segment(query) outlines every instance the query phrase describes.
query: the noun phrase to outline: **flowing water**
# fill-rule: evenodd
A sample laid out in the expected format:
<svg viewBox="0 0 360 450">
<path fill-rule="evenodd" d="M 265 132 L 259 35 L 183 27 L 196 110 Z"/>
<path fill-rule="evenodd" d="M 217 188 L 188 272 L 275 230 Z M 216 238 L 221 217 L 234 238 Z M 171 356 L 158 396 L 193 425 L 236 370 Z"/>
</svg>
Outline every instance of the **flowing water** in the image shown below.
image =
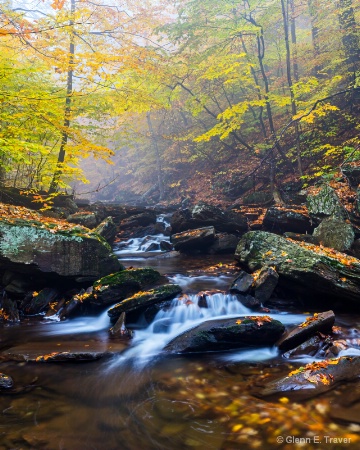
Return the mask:
<svg viewBox="0 0 360 450">
<path fill-rule="evenodd" d="M 261 400 L 251 395 L 253 386 L 263 379 L 284 374 L 316 358 L 303 356 L 300 361 L 285 359 L 272 347 L 183 356 L 163 356 L 162 349 L 174 337 L 204 320 L 216 317 L 235 317 L 253 314 L 226 291 L 235 275 L 224 269 L 217 272 L 203 271 L 212 264 L 225 268 L 232 258 L 226 257 L 177 257 L 143 258 L 142 248 L 137 247 L 135 253 L 126 257 L 126 265 L 156 268 L 182 287 L 185 297 L 174 299 L 168 307 L 158 312 L 151 324 L 141 328 L 141 323 L 134 324 L 135 336 L 133 340 L 119 343 L 109 340 L 108 329 L 110 325 L 106 310 L 96 316 L 81 317 L 61 322 L 40 317 L 24 320 L 20 325 L 2 326 L 1 345 L 3 351 L 29 357 L 40 352 L 71 351 L 92 351 L 105 352 L 107 356 L 97 361 L 74 363 L 35 363 L 19 361 L 8 361 L 1 364 L 1 371 L 14 378 L 16 391 L 9 395 L 0 395 L 0 449 L 132 450 L 179 449 L 297 448 L 298 444 L 290 440 L 296 437 L 312 439 L 316 436 L 347 437 L 354 443 L 338 446 L 326 441 L 326 448 L 358 448 L 355 439 L 360 429 L 358 422 L 338 422 L 331 413 L 335 399 L 355 391 L 354 384 L 346 384 L 319 398 L 296 404 L 287 398 L 271 402 Z M 287 325 L 300 324 L 309 315 L 308 311 L 274 311 L 267 313 Z M 356 343 L 356 331 L 350 331 L 358 327 L 359 317 L 342 315 L 338 317 L 339 324 L 347 329 L 349 337 Z M 209 291 L 206 308 L 198 305 L 198 291 Z M 299 448 L 321 448 L 312 440 L 299 444 Z M 359 355 L 360 349 L 355 345 L 344 353 Z"/>
</svg>

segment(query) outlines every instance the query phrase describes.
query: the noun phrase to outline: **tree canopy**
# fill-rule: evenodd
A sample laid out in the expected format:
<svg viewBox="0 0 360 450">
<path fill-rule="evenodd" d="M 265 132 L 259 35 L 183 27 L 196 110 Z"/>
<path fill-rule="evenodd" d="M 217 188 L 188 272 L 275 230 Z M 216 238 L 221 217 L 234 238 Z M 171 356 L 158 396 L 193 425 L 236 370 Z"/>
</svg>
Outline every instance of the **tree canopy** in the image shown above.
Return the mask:
<svg viewBox="0 0 360 450">
<path fill-rule="evenodd" d="M 0 182 L 5 185 L 53 192 L 72 187 L 81 192 L 80 184 L 90 180 L 92 187 L 116 179 L 115 186 L 109 186 L 103 193 L 116 199 L 115 190 L 138 193 L 154 191 L 160 200 L 199 193 L 217 195 L 250 176 L 264 180 L 272 190 L 287 176 L 305 183 L 323 176 L 329 176 L 348 155 L 357 159 L 360 76 L 359 4 L 350 0 L 329 1 L 323 0 L 248 0 L 237 2 L 231 0 L 137 1 L 44 0 L 42 3 L 2 5 L 0 19 L 0 73 L 1 79 Z M 111 170 L 97 160 L 113 164 Z M 195 183 L 203 178 L 197 191 Z"/>
</svg>

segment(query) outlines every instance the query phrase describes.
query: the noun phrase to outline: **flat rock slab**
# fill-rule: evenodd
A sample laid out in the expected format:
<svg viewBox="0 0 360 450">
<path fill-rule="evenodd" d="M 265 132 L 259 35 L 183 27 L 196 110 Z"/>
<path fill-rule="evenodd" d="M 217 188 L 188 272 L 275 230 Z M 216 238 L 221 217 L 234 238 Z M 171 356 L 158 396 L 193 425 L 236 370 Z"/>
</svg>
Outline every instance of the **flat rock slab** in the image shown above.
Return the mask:
<svg viewBox="0 0 360 450">
<path fill-rule="evenodd" d="M 290 395 L 294 398 L 301 399 L 310 398 L 328 391 L 334 387 L 337 383 L 354 380 L 359 377 L 360 371 L 360 357 L 344 357 L 312 363 L 291 372 L 286 376 L 270 382 L 263 388 L 253 393 L 256 395 L 262 397 L 284 395 Z"/>
<path fill-rule="evenodd" d="M 282 323 L 267 316 L 248 316 L 230 319 L 219 319 L 206 321 L 199 325 L 181 334 L 167 344 L 164 350 L 171 353 L 184 353 L 225 350 L 229 349 L 267 345 L 272 345 L 283 333 L 285 328 Z"/>
<path fill-rule="evenodd" d="M 284 335 L 280 339 L 276 344 L 280 350 L 285 351 L 290 350 L 298 346 L 306 341 L 313 336 L 318 332 L 325 333 L 331 332 L 333 326 L 335 321 L 335 316 L 332 310 L 325 312 L 317 314 L 317 313 L 312 317 L 308 317 L 306 321 L 289 331 Z"/>
<path fill-rule="evenodd" d="M 69 362 L 92 361 L 124 351 L 129 346 L 124 342 L 104 342 L 71 341 L 62 343 L 52 342 L 34 342 L 10 348 L 0 353 L 0 360 L 5 361 L 36 362 Z"/>
</svg>

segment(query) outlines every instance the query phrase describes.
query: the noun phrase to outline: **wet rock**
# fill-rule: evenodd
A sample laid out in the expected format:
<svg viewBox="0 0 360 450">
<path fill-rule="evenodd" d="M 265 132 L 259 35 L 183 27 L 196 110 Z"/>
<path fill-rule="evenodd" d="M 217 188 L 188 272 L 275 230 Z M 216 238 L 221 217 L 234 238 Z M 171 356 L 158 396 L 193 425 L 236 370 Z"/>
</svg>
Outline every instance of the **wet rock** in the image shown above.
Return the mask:
<svg viewBox="0 0 360 450">
<path fill-rule="evenodd" d="M 320 362 L 312 363 L 291 372 L 286 376 L 266 383 L 265 387 L 255 391 L 254 394 L 261 397 L 290 395 L 295 399 L 304 399 L 313 397 L 328 391 L 334 387 L 338 383 L 346 381 L 350 381 L 358 378 L 360 371 L 360 357 L 342 357 L 337 359 L 325 360 Z"/>
<path fill-rule="evenodd" d="M 173 247 L 171 243 L 167 241 L 162 240 L 161 242 L 160 240 L 160 249 L 161 251 L 165 251 L 169 252 L 173 250 Z"/>
<path fill-rule="evenodd" d="M 55 277 L 66 277 L 74 281 L 93 280 L 119 269 L 120 264 L 115 255 L 111 253 L 111 248 L 100 236 L 81 227 L 58 226 L 54 224 L 47 224 L 38 220 L 13 219 L 9 221 L 4 217 L 0 217 L 0 269 L 5 268 L 17 272 L 26 274 L 28 278 L 35 275 L 44 285 L 44 274 Z M 34 212 L 29 211 L 29 217 L 34 217 Z"/>
<path fill-rule="evenodd" d="M 29 299 L 22 302 L 20 307 L 22 312 L 27 315 L 35 315 L 40 313 L 46 309 L 50 303 L 55 302 L 60 295 L 59 291 L 57 289 L 49 288 L 45 288 L 38 292 L 34 292 Z"/>
<path fill-rule="evenodd" d="M 175 212 L 171 218 L 171 224 L 172 232 L 176 234 L 188 230 L 212 226 L 215 228 L 216 232 L 223 232 L 240 234 L 248 229 L 246 217 L 243 214 L 232 211 L 224 211 L 214 206 L 203 203 L 199 203 L 191 209 L 187 209 Z"/>
<path fill-rule="evenodd" d="M 235 251 L 239 238 L 236 236 L 232 234 L 224 233 L 220 233 L 222 234 L 216 234 L 215 238 L 215 242 L 209 247 L 208 252 L 208 253 L 213 254 L 223 254 L 232 253 Z"/>
<path fill-rule="evenodd" d="M 234 293 L 238 293 L 242 294 L 247 293 L 253 284 L 255 280 L 253 276 L 244 271 L 241 271 L 240 273 L 235 279 L 232 283 L 230 288 L 230 292 Z"/>
<path fill-rule="evenodd" d="M 9 376 L 3 373 L 0 373 L 0 391 L 3 390 L 12 388 L 14 383 L 12 378 Z"/>
<path fill-rule="evenodd" d="M 76 224 L 81 225 L 90 229 L 94 229 L 99 223 L 100 221 L 99 219 L 95 213 L 90 211 L 80 211 L 67 217 L 68 222 Z"/>
<path fill-rule="evenodd" d="M 114 243 L 115 237 L 117 233 L 117 229 L 115 224 L 111 216 L 105 218 L 96 228 L 94 231 L 101 236 L 111 245 Z"/>
<path fill-rule="evenodd" d="M 268 345 L 273 344 L 281 335 L 285 328 L 279 321 L 270 319 L 266 316 L 258 317 L 249 316 L 236 319 L 219 319 L 206 321 L 199 325 L 181 334 L 171 341 L 163 350 L 173 353 L 186 353 L 224 350 L 245 347 Z"/>
<path fill-rule="evenodd" d="M 323 220 L 318 227 L 314 229 L 313 235 L 319 242 L 323 246 L 329 247 L 341 252 L 349 250 L 353 244 L 355 236 L 352 225 L 339 218 L 334 218 L 330 217 Z"/>
<path fill-rule="evenodd" d="M 301 233 L 309 233 L 313 231 L 314 226 L 310 218 L 307 214 L 294 210 L 285 208 L 275 207 L 270 207 L 266 212 L 265 216 L 263 220 L 263 224 L 264 228 L 270 231 L 290 232 Z"/>
<path fill-rule="evenodd" d="M 20 321 L 19 313 L 17 305 L 17 302 L 10 299 L 8 297 L 5 291 L 3 291 L 2 296 L 0 302 L 0 319 L 4 320 L 6 322 L 11 322 L 15 323 Z"/>
<path fill-rule="evenodd" d="M 319 336 L 313 336 L 300 345 L 296 347 L 291 350 L 284 353 L 283 355 L 285 358 L 289 358 L 294 357 L 307 355 L 308 356 L 315 356 L 318 352 L 321 346 L 322 340 Z"/>
<path fill-rule="evenodd" d="M 314 194 L 309 194 L 307 198 L 307 205 L 310 216 L 315 219 L 319 221 L 327 217 L 333 216 L 335 217 L 342 218 L 346 217 L 346 212 L 334 190 L 328 185 L 325 183 L 318 193 Z"/>
<path fill-rule="evenodd" d="M 244 305 L 246 307 L 252 310 L 258 310 L 261 306 L 261 301 L 258 299 L 248 294 L 247 295 L 237 294 L 236 294 L 238 301 Z"/>
<path fill-rule="evenodd" d="M 74 362 L 89 361 L 93 361 L 98 360 L 105 356 L 105 352 L 88 352 L 84 351 L 82 352 L 52 352 L 54 353 L 38 356 L 34 362 L 46 363 L 55 362 Z"/>
<path fill-rule="evenodd" d="M 330 249 L 326 249 L 305 244 L 300 245 L 275 234 L 259 231 L 252 231 L 245 234 L 240 240 L 235 255 L 237 260 L 252 272 L 264 266 L 274 266 L 279 276 L 279 286 L 292 293 L 299 292 L 305 293 L 303 298 L 304 302 L 326 298 L 327 302 L 340 300 L 344 308 L 347 301 L 358 303 L 360 298 L 360 261 L 341 253 L 337 253 Z"/>
<path fill-rule="evenodd" d="M 60 321 L 73 316 L 77 314 L 81 308 L 82 311 L 88 306 L 92 297 L 92 290 L 86 291 L 83 288 L 79 293 L 73 296 L 64 306 L 59 313 Z"/>
<path fill-rule="evenodd" d="M 215 238 L 215 231 L 214 227 L 205 227 L 203 228 L 195 229 L 172 235 L 171 237 L 171 241 L 176 251 L 185 252 L 191 252 L 199 250 L 205 250 L 214 242 Z"/>
<path fill-rule="evenodd" d="M 141 290 L 157 284 L 161 279 L 160 273 L 150 268 L 143 268 L 141 269 L 127 269 L 104 277 L 95 282 L 93 286 L 93 294 L 90 301 L 95 304 L 102 305 L 106 305 L 113 304 L 130 296 Z M 122 312 L 121 310 L 118 315 Z"/>
<path fill-rule="evenodd" d="M 114 338 L 127 338 L 127 339 L 131 338 L 133 334 L 132 331 L 127 329 L 125 324 L 126 320 L 126 313 L 122 311 L 119 318 L 115 324 L 109 331 L 111 337 Z"/>
<path fill-rule="evenodd" d="M 18 296 L 26 294 L 32 287 L 33 285 L 33 281 L 24 275 L 20 274 L 14 274 L 9 283 L 5 285 L 5 291 L 9 293 L 10 294 L 14 294 Z"/>
<path fill-rule="evenodd" d="M 268 300 L 271 296 L 278 282 L 279 276 L 276 271 L 273 267 L 263 267 L 260 271 L 256 280 L 254 284 L 254 291 L 255 291 L 254 295 L 256 299 L 263 303 Z"/>
<path fill-rule="evenodd" d="M 108 315 L 113 319 L 118 317 L 124 312 L 131 312 L 135 311 L 142 310 L 157 303 L 163 302 L 163 301 L 175 298 L 182 290 L 178 285 L 169 284 L 145 292 L 141 292 L 123 300 L 108 310 Z"/>
<path fill-rule="evenodd" d="M 120 225 L 120 229 L 123 230 L 130 228 L 141 227 L 145 227 L 156 223 L 156 211 L 146 210 L 139 214 L 136 214 L 129 217 L 121 221 Z"/>
<path fill-rule="evenodd" d="M 333 311 L 328 311 L 322 313 L 316 314 L 312 317 L 308 317 L 307 320 L 290 331 L 285 334 L 276 344 L 280 350 L 284 351 L 292 349 L 301 344 L 314 335 L 318 332 L 325 333 L 331 332 L 333 326 L 335 321 L 335 316 Z"/>
</svg>

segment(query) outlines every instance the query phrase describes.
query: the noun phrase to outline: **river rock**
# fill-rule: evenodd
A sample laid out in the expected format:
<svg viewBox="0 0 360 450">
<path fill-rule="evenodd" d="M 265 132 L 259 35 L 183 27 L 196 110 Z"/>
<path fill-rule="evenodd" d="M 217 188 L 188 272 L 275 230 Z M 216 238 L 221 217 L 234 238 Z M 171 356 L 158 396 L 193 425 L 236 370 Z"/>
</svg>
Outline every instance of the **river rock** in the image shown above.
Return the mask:
<svg viewBox="0 0 360 450">
<path fill-rule="evenodd" d="M 264 266 L 260 271 L 255 281 L 254 286 L 254 294 L 255 298 L 259 300 L 262 303 L 266 302 L 271 296 L 278 282 L 279 276 L 276 271 L 273 267 L 268 267 Z"/>
<path fill-rule="evenodd" d="M 208 253 L 213 254 L 224 254 L 233 253 L 235 250 L 239 239 L 237 235 L 226 233 L 220 233 L 215 235 L 215 241 L 208 249 Z"/>
<path fill-rule="evenodd" d="M 132 337 L 132 331 L 127 329 L 125 324 L 126 320 L 126 312 L 121 312 L 120 316 L 112 328 L 110 328 L 109 333 L 111 337 L 112 338 L 116 339 L 120 339 L 127 338 L 128 339 Z"/>
<path fill-rule="evenodd" d="M 299 325 L 294 328 L 283 336 L 281 338 L 276 344 L 280 350 L 285 351 L 292 349 L 303 343 L 318 332 L 325 333 L 330 333 L 335 321 L 335 316 L 332 310 L 326 312 L 320 313 L 315 313 L 313 317 L 308 317 L 306 321 Z"/>
<path fill-rule="evenodd" d="M 138 269 L 127 269 L 104 277 L 96 281 L 93 286 L 93 293 L 91 299 L 92 303 L 100 305 L 107 305 L 116 303 L 140 291 L 159 283 L 161 279 L 160 273 L 150 268 L 142 268 Z M 122 312 L 121 310 L 118 315 Z"/>
<path fill-rule="evenodd" d="M 146 210 L 142 212 L 143 213 L 133 215 L 121 221 L 120 225 L 120 229 L 123 230 L 130 228 L 143 227 L 145 227 L 156 223 L 156 211 Z"/>
<path fill-rule="evenodd" d="M 0 303 L 0 319 L 4 320 L 6 322 L 11 322 L 15 323 L 20 321 L 19 313 L 18 309 L 17 302 L 10 299 L 8 297 L 5 291 L 3 291 L 2 297 Z"/>
<path fill-rule="evenodd" d="M 99 219 L 95 213 L 90 211 L 80 211 L 67 217 L 68 222 L 76 224 L 81 225 L 90 229 L 94 229 L 99 223 L 100 221 Z"/>
<path fill-rule="evenodd" d="M 22 302 L 20 307 L 22 312 L 27 315 L 35 315 L 40 313 L 46 309 L 50 303 L 55 302 L 60 295 L 59 290 L 52 288 L 45 288 L 38 292 L 33 292 L 30 298 L 27 298 Z"/>
<path fill-rule="evenodd" d="M 282 323 L 267 316 L 249 316 L 238 318 L 209 320 L 181 334 L 167 344 L 164 350 L 171 353 L 185 353 L 226 350 L 236 348 L 268 345 L 272 345 L 283 333 L 285 328 Z"/>
<path fill-rule="evenodd" d="M 248 293 L 251 287 L 255 281 L 254 276 L 244 271 L 241 271 L 240 273 L 231 284 L 230 291 L 231 293 L 242 294 Z"/>
<path fill-rule="evenodd" d="M 13 379 L 9 376 L 3 373 L 0 373 L 0 391 L 3 390 L 12 388 L 14 383 L 13 384 Z"/>
<path fill-rule="evenodd" d="M 157 303 L 163 302 L 163 301 L 175 298 L 178 294 L 182 292 L 180 286 L 172 284 L 168 284 L 148 291 L 138 293 L 130 297 L 123 300 L 108 310 L 108 315 L 113 319 L 118 317 L 124 312 L 131 312 L 141 310 L 143 311 L 146 308 Z"/>
<path fill-rule="evenodd" d="M 248 229 L 247 219 L 243 214 L 232 211 L 223 211 L 219 208 L 205 203 L 199 203 L 191 209 L 176 211 L 171 218 L 171 224 L 172 232 L 176 234 L 187 230 L 213 226 L 217 232 L 223 232 L 239 234 Z"/>
<path fill-rule="evenodd" d="M 251 271 L 257 270 L 264 266 L 274 266 L 279 276 L 279 284 L 293 293 L 298 290 L 306 294 L 303 298 L 304 302 L 322 297 L 331 300 L 341 300 L 342 306 L 346 306 L 346 300 L 358 304 L 360 297 L 360 261 L 356 259 L 330 249 L 322 248 L 307 244 L 299 244 L 277 235 L 261 231 L 252 231 L 245 234 L 240 240 L 235 255 L 236 259 Z"/>
<path fill-rule="evenodd" d="M 117 233 L 117 229 L 112 217 L 110 216 L 106 218 L 96 227 L 94 231 L 101 236 L 111 245 L 113 244 Z"/>
<path fill-rule="evenodd" d="M 254 394 L 261 397 L 290 395 L 294 399 L 304 399 L 316 396 L 330 390 L 338 383 L 346 381 L 350 381 L 358 378 L 360 371 L 360 357 L 345 357 L 312 363 L 291 372 L 286 376 L 269 382 L 261 389 L 255 390 Z"/>
<path fill-rule="evenodd" d="M 339 199 L 335 191 L 328 184 L 324 184 L 320 190 L 316 193 L 309 194 L 307 198 L 307 205 L 310 217 L 320 221 L 326 217 L 334 216 L 340 218 L 346 217 L 346 212 Z"/>
<path fill-rule="evenodd" d="M 270 231 L 286 232 L 305 233 L 309 233 L 313 230 L 314 226 L 309 216 L 303 212 L 292 209 L 274 206 L 267 209 L 266 213 L 263 220 L 263 227 Z"/>
<path fill-rule="evenodd" d="M 346 251 L 350 249 L 354 242 L 355 236 L 352 225 L 350 223 L 346 223 L 344 220 L 334 217 L 330 217 L 323 220 L 318 227 L 314 229 L 313 236 L 318 240 L 321 245 L 332 248 L 336 250 L 341 252 Z"/>
<path fill-rule="evenodd" d="M 214 227 L 210 226 L 205 228 L 194 229 L 179 233 L 171 235 L 171 241 L 176 251 L 185 252 L 191 252 L 199 250 L 204 250 L 208 248 L 215 240 L 215 231 Z"/>
<path fill-rule="evenodd" d="M 44 274 L 56 277 L 66 277 L 76 281 L 87 280 L 94 280 L 119 269 L 120 264 L 115 255 L 111 253 L 111 248 L 100 236 L 81 227 L 71 227 L 67 222 L 49 223 L 43 218 L 35 216 L 33 212 L 29 210 L 29 220 L 1 217 L 0 222 L 0 269 L 7 269 L 25 274 L 29 277 L 35 274 L 44 284 Z"/>
</svg>

